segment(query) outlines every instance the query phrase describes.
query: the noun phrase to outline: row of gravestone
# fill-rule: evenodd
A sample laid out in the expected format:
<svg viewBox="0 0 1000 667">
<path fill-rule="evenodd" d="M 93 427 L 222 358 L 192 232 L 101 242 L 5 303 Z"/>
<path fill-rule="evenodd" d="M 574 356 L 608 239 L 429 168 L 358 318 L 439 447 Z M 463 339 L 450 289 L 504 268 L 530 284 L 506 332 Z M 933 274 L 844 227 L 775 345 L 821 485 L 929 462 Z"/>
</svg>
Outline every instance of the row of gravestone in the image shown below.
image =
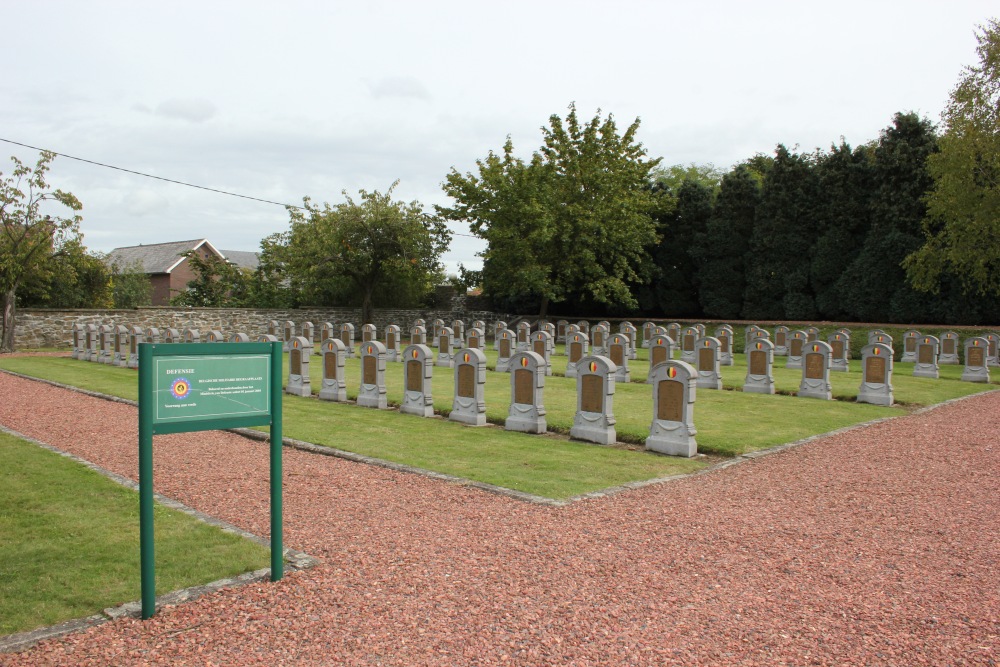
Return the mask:
<svg viewBox="0 0 1000 667">
<path fill-rule="evenodd" d="M 203 340 L 199 329 L 186 329 L 182 331 L 173 328 L 161 329 L 154 327 L 144 329 L 138 326 L 114 325 L 74 324 L 71 330 L 72 346 L 72 358 L 132 368 L 138 368 L 138 344 L 145 343 L 249 342 L 251 338 L 246 333 L 234 333 L 227 338 L 218 330 L 209 331 Z"/>
</svg>

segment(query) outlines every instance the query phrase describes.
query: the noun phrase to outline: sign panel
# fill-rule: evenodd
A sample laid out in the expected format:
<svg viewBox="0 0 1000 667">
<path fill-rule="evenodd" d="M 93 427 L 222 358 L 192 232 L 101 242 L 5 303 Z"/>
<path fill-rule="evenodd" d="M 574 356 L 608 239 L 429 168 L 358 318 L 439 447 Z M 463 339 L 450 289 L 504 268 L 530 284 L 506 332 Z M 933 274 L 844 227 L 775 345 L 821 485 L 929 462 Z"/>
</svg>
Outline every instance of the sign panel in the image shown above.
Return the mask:
<svg viewBox="0 0 1000 667">
<path fill-rule="evenodd" d="M 154 425 L 180 421 L 196 421 L 243 417 L 261 417 L 266 423 L 270 413 L 270 355 L 265 354 L 231 355 L 154 356 Z"/>
</svg>

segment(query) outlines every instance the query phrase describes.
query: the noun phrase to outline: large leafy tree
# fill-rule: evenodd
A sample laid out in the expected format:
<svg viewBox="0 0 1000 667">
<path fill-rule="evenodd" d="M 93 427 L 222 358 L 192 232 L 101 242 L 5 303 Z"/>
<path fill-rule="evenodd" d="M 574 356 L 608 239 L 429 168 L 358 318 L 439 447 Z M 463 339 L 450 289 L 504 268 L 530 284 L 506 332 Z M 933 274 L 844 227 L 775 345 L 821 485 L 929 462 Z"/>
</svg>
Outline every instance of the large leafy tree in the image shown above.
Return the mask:
<svg viewBox="0 0 1000 667">
<path fill-rule="evenodd" d="M 257 304 L 248 303 L 247 295 L 253 272 L 248 269 L 239 267 L 213 254 L 208 254 L 203 257 L 196 251 L 189 251 L 183 254 L 188 260 L 195 277 L 187 285 L 187 290 L 170 300 L 173 305 L 204 307 L 252 307 Z"/>
<path fill-rule="evenodd" d="M 713 197 L 713 188 L 699 179 L 689 178 L 681 182 L 676 191 L 676 205 L 671 212 L 658 216 L 658 231 L 663 239 L 653 253 L 658 272 L 656 283 L 654 288 L 660 313 L 672 317 L 689 317 L 697 315 L 701 312 L 698 295 L 699 264 L 705 258 L 698 251 L 704 244 L 705 229 L 712 211 Z"/>
<path fill-rule="evenodd" d="M 51 190 L 45 178 L 55 153 L 43 151 L 34 166 L 26 165 L 12 156 L 13 168 L 9 176 L 0 173 L 0 298 L 2 302 L 2 325 L 0 329 L 0 352 L 14 351 L 14 330 L 16 322 L 17 291 L 24 282 L 39 271 L 44 271 L 46 262 L 63 251 L 66 244 L 79 238 L 80 216 L 75 214 L 66 216 L 58 214 L 62 206 L 74 212 L 82 209 L 82 205 L 76 197 L 60 190 Z"/>
<path fill-rule="evenodd" d="M 942 115 L 944 132 L 939 142 L 940 151 L 928 159 L 928 169 L 935 182 L 927 200 L 927 216 L 924 223 L 925 243 L 906 259 L 906 268 L 913 285 L 923 291 L 938 292 L 949 277 L 958 282 L 966 293 L 1000 296 L 1000 151 L 1000 24 L 994 18 L 977 33 L 979 64 L 965 67 Z"/>
<path fill-rule="evenodd" d="M 371 323 L 376 301 L 391 305 L 408 305 L 426 295 L 443 276 L 440 258 L 450 243 L 450 233 L 440 217 L 427 214 L 419 202 L 392 201 L 395 182 L 386 193 L 360 191 L 360 201 L 355 201 L 344 192 L 346 201 L 335 206 L 325 203 L 320 208 L 305 197 L 303 209 L 290 209 L 290 230 L 281 237 L 267 241 L 272 252 L 281 263 L 300 302 L 311 305 L 355 304 L 362 307 L 362 322 Z"/>
<path fill-rule="evenodd" d="M 651 171 L 660 161 L 648 158 L 642 144 L 636 141 L 638 118 L 621 134 L 611 115 L 603 119 L 599 111 L 588 123 L 579 120 L 575 106 L 571 104 L 566 119 L 551 115 L 548 127 L 543 127 L 543 145 L 527 161 L 516 157 L 509 137 L 500 155 L 491 151 L 485 159 L 477 160 L 477 174 L 450 171 L 442 188 L 455 202 L 454 206 L 437 208 L 446 219 L 468 222 L 472 231 L 487 241 L 482 278 L 484 291 L 497 302 L 512 306 L 537 305 L 541 317 L 547 314 L 550 304 L 572 301 L 631 308 L 638 305 L 629 285 L 648 281 L 650 264 L 647 248 L 656 242 L 655 224 L 650 215 L 655 200 L 648 186 Z"/>
</svg>

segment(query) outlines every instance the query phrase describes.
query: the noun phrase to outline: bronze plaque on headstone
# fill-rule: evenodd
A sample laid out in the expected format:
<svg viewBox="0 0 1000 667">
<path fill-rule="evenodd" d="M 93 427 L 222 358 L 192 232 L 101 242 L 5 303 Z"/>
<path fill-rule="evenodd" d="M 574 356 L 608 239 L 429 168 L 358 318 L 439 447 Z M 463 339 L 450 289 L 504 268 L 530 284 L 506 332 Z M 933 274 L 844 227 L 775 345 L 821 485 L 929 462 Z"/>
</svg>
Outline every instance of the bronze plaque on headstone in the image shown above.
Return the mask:
<svg viewBox="0 0 1000 667">
<path fill-rule="evenodd" d="M 463 364 L 459 365 L 457 373 L 458 380 L 456 392 L 458 397 L 465 398 L 474 398 L 475 394 L 476 374 L 476 367 L 472 364 Z"/>
<path fill-rule="evenodd" d="M 581 410 L 585 412 L 602 413 L 604 404 L 604 381 L 602 376 L 591 374 L 581 376 Z"/>
<path fill-rule="evenodd" d="M 469 340 L 469 347 L 474 349 L 478 349 L 479 347 L 479 340 L 477 336 L 471 336 Z"/>
<path fill-rule="evenodd" d="M 694 343 L 695 337 L 691 334 L 685 334 L 683 338 L 683 351 L 693 351 L 694 347 Z"/>
<path fill-rule="evenodd" d="M 763 376 L 767 375 L 767 352 L 763 350 L 751 350 L 749 357 L 749 370 L 752 375 Z"/>
<path fill-rule="evenodd" d="M 341 340 L 346 347 L 350 347 L 351 345 L 350 336 L 348 330 L 341 331 Z"/>
<path fill-rule="evenodd" d="M 133 355 L 137 353 L 137 345 L 138 335 L 135 334 L 131 336 L 130 345 L 130 351 Z"/>
<path fill-rule="evenodd" d="M 597 331 L 594 335 L 594 343 L 595 347 L 603 347 L 604 340 L 603 339 L 603 332 Z"/>
<path fill-rule="evenodd" d="M 302 375 L 301 364 L 301 349 L 295 348 L 290 351 L 290 373 L 296 375 Z"/>
<path fill-rule="evenodd" d="M 777 332 L 775 339 L 775 345 L 783 347 L 786 345 L 786 332 Z"/>
<path fill-rule="evenodd" d="M 835 340 L 831 343 L 832 351 L 832 356 L 837 359 L 842 359 L 844 356 L 844 341 L 839 340 Z"/>
<path fill-rule="evenodd" d="M 824 366 L 825 358 L 823 354 L 819 353 L 809 353 L 805 355 L 805 377 L 808 379 L 824 379 Z"/>
<path fill-rule="evenodd" d="M 371 342 L 371 334 L 370 330 L 367 330 L 367 329 L 362 331 L 362 342 Z"/>
<path fill-rule="evenodd" d="M 663 346 L 654 346 L 651 351 L 651 362 L 653 366 L 667 361 L 667 348 Z"/>
<path fill-rule="evenodd" d="M 442 334 L 439 338 L 439 350 L 441 351 L 448 350 L 450 346 L 450 338 L 447 334 Z"/>
<path fill-rule="evenodd" d="M 981 367 L 985 365 L 984 360 L 984 349 L 981 347 L 967 347 L 967 366 L 977 367 Z"/>
<path fill-rule="evenodd" d="M 545 357 L 546 345 L 544 340 L 536 340 L 533 344 L 533 351 L 540 356 Z"/>
<path fill-rule="evenodd" d="M 715 369 L 715 351 L 711 348 L 700 348 L 698 356 L 698 371 L 711 371 Z"/>
<path fill-rule="evenodd" d="M 393 349 L 396 347 L 395 332 L 391 331 L 387 333 L 387 349 Z"/>
<path fill-rule="evenodd" d="M 956 353 L 955 344 L 955 339 L 950 338 L 946 338 L 942 340 L 942 346 L 943 354 L 949 355 L 953 355 Z"/>
<path fill-rule="evenodd" d="M 506 338 L 501 338 L 500 343 L 499 356 L 503 358 L 507 358 L 511 356 L 511 344 L 510 339 L 505 337 Z"/>
<path fill-rule="evenodd" d="M 914 337 L 907 337 L 904 342 L 904 348 L 906 352 L 910 353 L 915 351 L 917 339 Z"/>
<path fill-rule="evenodd" d="M 658 385 L 658 396 L 656 418 L 663 421 L 679 422 L 683 420 L 683 414 L 685 396 L 684 383 L 676 380 L 661 380 Z"/>
<path fill-rule="evenodd" d="M 730 349 L 730 340 L 728 336 L 723 336 L 720 338 L 721 348 L 722 353 L 729 353 Z"/>
<path fill-rule="evenodd" d="M 791 342 L 790 355 L 796 357 L 802 355 L 802 349 L 804 341 L 799 338 L 793 338 Z"/>
<path fill-rule="evenodd" d="M 524 328 L 518 328 L 518 342 L 528 342 L 528 329 Z"/>
<path fill-rule="evenodd" d="M 284 330 L 284 336 L 286 341 L 290 340 L 292 336 L 291 337 L 291 332 L 290 328 L 286 326 Z"/>
<path fill-rule="evenodd" d="M 328 353 L 324 355 L 324 377 L 327 379 L 337 379 L 337 356 L 335 352 L 333 353 Z"/>
<path fill-rule="evenodd" d="M 934 352 L 933 345 L 929 344 L 923 344 L 918 347 L 918 363 L 925 364 L 934 364 Z"/>
<path fill-rule="evenodd" d="M 418 360 L 409 360 L 407 363 L 406 373 L 407 375 L 406 390 L 423 392 L 423 368 L 424 364 Z"/>
<path fill-rule="evenodd" d="M 534 401 L 534 372 L 527 369 L 519 368 L 514 371 L 514 403 L 531 405 Z"/>
<path fill-rule="evenodd" d="M 377 384 L 377 357 L 373 355 L 364 356 L 363 363 L 363 384 L 373 385 Z"/>
<path fill-rule="evenodd" d="M 996 339 L 988 339 L 988 356 L 995 357 L 997 354 L 997 343 Z"/>
<path fill-rule="evenodd" d="M 624 356 L 624 346 L 619 344 L 610 346 L 610 357 L 613 363 L 620 367 L 625 365 Z"/>
<path fill-rule="evenodd" d="M 872 384 L 884 384 L 886 380 L 886 361 L 884 357 L 880 356 L 871 356 L 867 358 L 865 372 L 865 382 Z"/>
<path fill-rule="evenodd" d="M 577 341 L 575 342 L 571 342 L 570 347 L 569 362 L 574 363 L 578 362 L 582 358 L 582 354 L 583 346 L 581 342 Z"/>
</svg>

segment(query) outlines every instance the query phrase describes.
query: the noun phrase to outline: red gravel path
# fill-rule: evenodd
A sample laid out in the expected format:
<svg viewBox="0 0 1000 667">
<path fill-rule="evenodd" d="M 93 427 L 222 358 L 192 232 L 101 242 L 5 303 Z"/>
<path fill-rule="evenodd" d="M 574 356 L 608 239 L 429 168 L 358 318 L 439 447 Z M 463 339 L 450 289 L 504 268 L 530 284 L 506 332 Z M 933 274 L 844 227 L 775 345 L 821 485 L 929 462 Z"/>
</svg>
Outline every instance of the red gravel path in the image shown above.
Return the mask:
<svg viewBox="0 0 1000 667">
<path fill-rule="evenodd" d="M 269 583 L 228 590 L 161 612 L 149 622 L 124 619 L 39 645 L 25 653 L 0 656 L 9 665 L 265 664 L 332 665 L 994 665 L 1000 657 L 1000 393 L 988 394 L 925 413 L 842 434 L 717 472 L 556 509 L 536 506 L 420 477 L 292 450 L 285 450 L 285 543 L 323 559 L 324 565 Z M 156 438 L 156 490 L 258 534 L 267 534 L 267 446 L 225 433 L 200 433 Z M 0 423 L 131 477 L 137 476 L 135 409 L 0 374 Z"/>
</svg>

